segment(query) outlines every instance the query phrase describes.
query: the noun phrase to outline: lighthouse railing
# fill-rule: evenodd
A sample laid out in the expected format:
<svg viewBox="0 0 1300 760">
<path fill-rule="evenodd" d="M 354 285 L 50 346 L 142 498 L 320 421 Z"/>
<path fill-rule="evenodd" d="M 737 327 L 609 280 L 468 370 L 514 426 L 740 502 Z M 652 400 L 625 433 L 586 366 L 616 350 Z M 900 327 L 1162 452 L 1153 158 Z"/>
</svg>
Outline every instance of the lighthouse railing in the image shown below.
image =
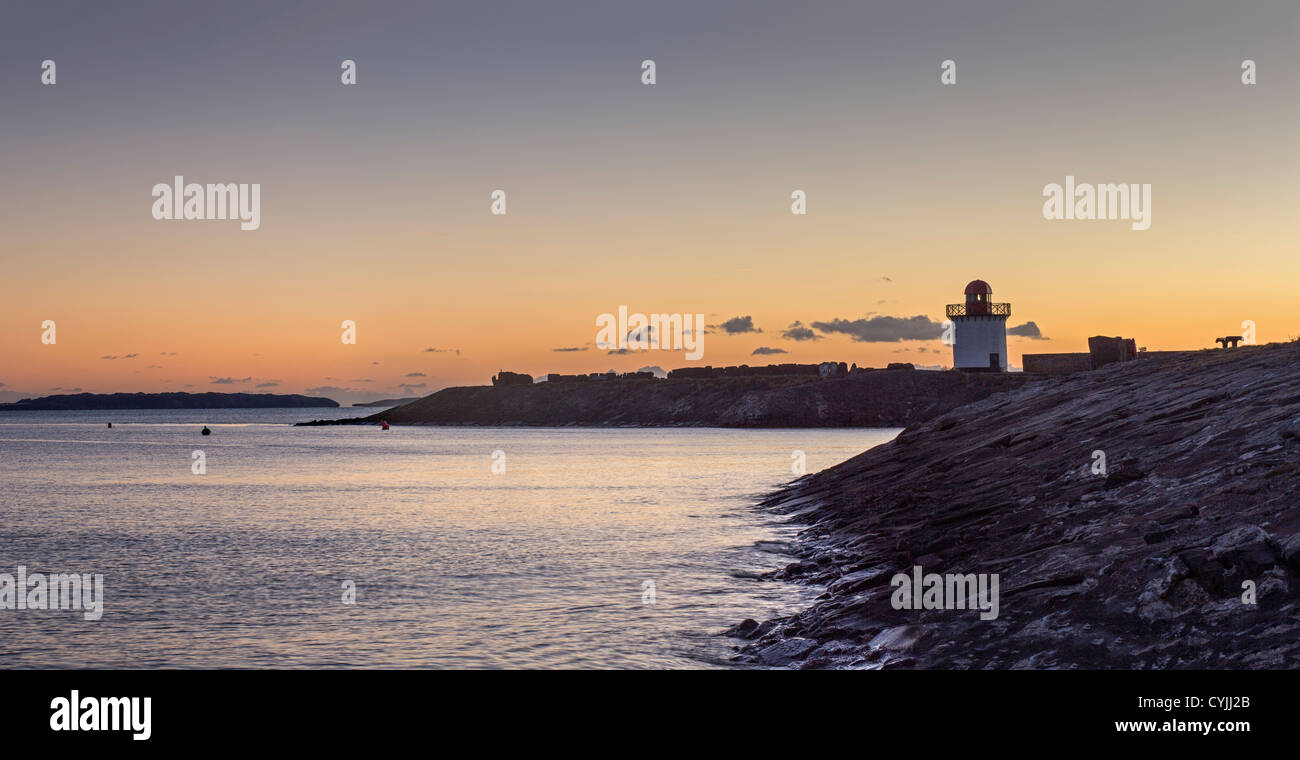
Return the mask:
<svg viewBox="0 0 1300 760">
<path fill-rule="evenodd" d="M 991 316 L 1011 316 L 1011 303 L 979 303 L 968 313 L 966 304 L 947 304 L 946 309 L 946 316 L 950 318 L 957 317 L 990 315 Z"/>
</svg>

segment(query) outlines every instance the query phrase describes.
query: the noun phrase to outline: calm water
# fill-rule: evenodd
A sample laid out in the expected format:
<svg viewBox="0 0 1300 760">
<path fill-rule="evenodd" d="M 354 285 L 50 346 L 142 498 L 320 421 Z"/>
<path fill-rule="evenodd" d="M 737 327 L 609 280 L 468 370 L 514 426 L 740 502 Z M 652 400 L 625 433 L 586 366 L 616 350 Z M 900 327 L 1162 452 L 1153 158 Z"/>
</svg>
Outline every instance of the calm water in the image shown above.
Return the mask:
<svg viewBox="0 0 1300 760">
<path fill-rule="evenodd" d="M 103 573 L 106 603 L 101 621 L 85 621 L 79 611 L 0 610 L 0 657 L 4 667 L 708 667 L 726 665 L 732 641 L 714 634 L 741 620 L 793 612 L 808 602 L 814 590 L 743 577 L 788 563 L 780 548 L 794 531 L 753 508 L 754 497 L 791 478 L 792 450 L 805 451 L 809 473 L 834 464 L 896 435 L 896 430 L 543 429 L 404 427 L 385 432 L 369 427 L 293 428 L 292 421 L 357 415 L 358 409 L 288 410 L 33 412 L 0 414 L 0 571 Z M 207 474 L 191 473 L 193 450 L 205 452 Z M 492 474 L 492 451 L 504 451 L 506 472 Z M 342 603 L 344 581 L 356 582 L 356 604 Z M 643 581 L 655 585 L 655 604 L 643 604 Z M 197 435 L 205 422 L 214 435 Z"/>
</svg>

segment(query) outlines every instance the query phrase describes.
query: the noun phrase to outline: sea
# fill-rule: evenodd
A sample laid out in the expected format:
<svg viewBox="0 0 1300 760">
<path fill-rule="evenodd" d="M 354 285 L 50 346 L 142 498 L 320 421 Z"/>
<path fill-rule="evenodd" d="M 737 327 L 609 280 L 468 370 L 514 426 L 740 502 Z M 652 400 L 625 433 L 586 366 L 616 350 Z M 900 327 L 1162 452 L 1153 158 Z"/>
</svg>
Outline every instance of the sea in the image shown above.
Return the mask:
<svg viewBox="0 0 1300 760">
<path fill-rule="evenodd" d="M 373 409 L 147 410 L 0 413 L 0 574 L 57 574 L 102 575 L 102 608 L 97 619 L 78 609 L 8 609 L 0 596 L 0 668 L 730 668 L 738 641 L 719 634 L 748 617 L 759 621 L 801 610 L 819 589 L 756 578 L 793 561 L 788 551 L 799 527 L 755 506 L 760 497 L 796 477 L 799 466 L 812 473 L 894 438 L 898 429 L 522 428 L 395 426 L 294 427 L 296 421 L 362 416 Z"/>
</svg>

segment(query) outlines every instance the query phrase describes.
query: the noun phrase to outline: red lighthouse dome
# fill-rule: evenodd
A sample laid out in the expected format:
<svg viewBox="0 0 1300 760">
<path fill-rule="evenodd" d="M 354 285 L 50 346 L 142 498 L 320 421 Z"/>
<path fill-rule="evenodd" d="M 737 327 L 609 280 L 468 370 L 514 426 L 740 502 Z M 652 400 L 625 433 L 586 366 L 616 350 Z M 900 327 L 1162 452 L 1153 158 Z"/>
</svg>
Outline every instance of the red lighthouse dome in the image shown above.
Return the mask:
<svg viewBox="0 0 1300 760">
<path fill-rule="evenodd" d="M 966 304 L 966 315 L 978 315 L 989 314 L 989 307 L 992 291 L 990 286 L 985 281 L 977 279 L 969 283 L 965 288 Z"/>
</svg>

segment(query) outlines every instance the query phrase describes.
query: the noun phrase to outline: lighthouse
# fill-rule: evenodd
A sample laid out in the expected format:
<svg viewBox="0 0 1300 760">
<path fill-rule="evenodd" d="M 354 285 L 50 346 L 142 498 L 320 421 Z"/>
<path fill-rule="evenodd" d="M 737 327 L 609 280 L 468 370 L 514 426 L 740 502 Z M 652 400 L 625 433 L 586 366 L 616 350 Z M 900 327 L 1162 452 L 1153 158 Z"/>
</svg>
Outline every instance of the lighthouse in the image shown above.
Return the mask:
<svg viewBox="0 0 1300 760">
<path fill-rule="evenodd" d="M 964 303 L 946 305 L 946 317 L 954 323 L 953 348 L 953 368 L 964 371 L 1003 372 L 1007 369 L 1006 324 L 1010 314 L 1010 303 L 992 303 L 992 291 L 988 283 L 977 279 L 966 285 Z"/>
</svg>

